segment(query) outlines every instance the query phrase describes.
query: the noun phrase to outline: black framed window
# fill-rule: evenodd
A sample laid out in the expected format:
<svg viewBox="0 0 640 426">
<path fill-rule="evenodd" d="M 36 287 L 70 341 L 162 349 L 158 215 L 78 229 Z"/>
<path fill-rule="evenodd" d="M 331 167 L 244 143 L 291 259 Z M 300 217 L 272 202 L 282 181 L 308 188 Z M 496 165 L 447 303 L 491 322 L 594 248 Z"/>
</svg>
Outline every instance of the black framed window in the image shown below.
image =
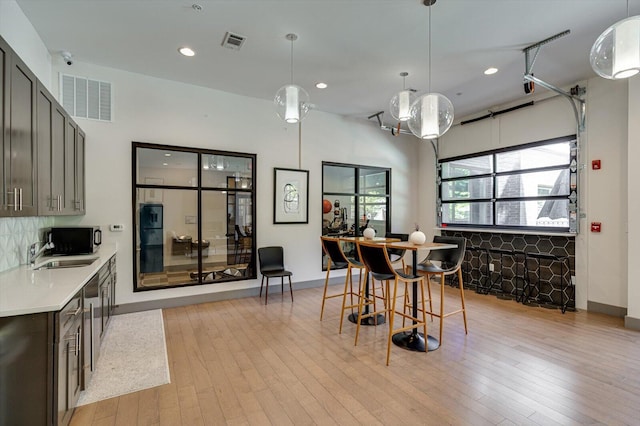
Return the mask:
<svg viewBox="0 0 640 426">
<path fill-rule="evenodd" d="M 512 228 L 526 230 L 565 232 L 577 232 L 577 137 L 573 135 L 508 148 L 439 160 L 439 202 L 441 209 L 440 224 L 444 226 Z"/>
<path fill-rule="evenodd" d="M 249 154 L 132 142 L 132 159 L 133 191 L 132 210 L 134 237 L 134 291 L 140 291 L 256 278 L 255 257 L 255 193 L 254 189 L 256 154 Z"/>
</svg>

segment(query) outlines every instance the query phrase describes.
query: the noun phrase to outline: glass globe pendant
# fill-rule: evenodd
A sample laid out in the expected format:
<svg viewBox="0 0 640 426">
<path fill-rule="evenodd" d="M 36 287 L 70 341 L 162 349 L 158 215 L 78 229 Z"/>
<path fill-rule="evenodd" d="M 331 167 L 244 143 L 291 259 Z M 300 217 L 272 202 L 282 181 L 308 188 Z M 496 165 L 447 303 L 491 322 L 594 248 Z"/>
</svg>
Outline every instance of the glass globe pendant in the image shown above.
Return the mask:
<svg viewBox="0 0 640 426">
<path fill-rule="evenodd" d="M 294 84 L 288 84 L 280 88 L 276 94 L 274 99 L 274 103 L 276 107 L 276 112 L 279 117 L 288 123 L 297 123 L 305 118 L 309 111 L 310 102 L 309 101 L 309 96 L 305 89 Z"/>
<path fill-rule="evenodd" d="M 414 135 L 421 139 L 435 139 L 447 132 L 453 123 L 454 113 L 453 105 L 449 99 L 440 93 L 429 93 L 420 97 L 413 102 L 410 109 L 410 117 L 408 121 L 408 127 Z"/>
<path fill-rule="evenodd" d="M 439 93 L 431 93 L 431 11 L 430 7 L 435 3 L 435 0 L 425 0 L 424 3 L 429 9 L 428 19 L 429 21 L 429 49 L 428 60 L 429 82 L 429 93 L 423 95 L 413 102 L 410 109 L 410 117 L 408 121 L 408 127 L 415 136 L 421 139 L 434 139 L 439 137 L 448 131 L 453 122 L 454 116 L 454 110 L 453 105 L 447 97 Z"/>
<path fill-rule="evenodd" d="M 297 39 L 297 35 L 291 33 L 286 35 L 286 39 L 291 41 L 291 64 L 290 68 L 291 76 L 291 83 L 281 87 L 277 92 L 274 98 L 274 102 L 277 115 L 286 122 L 294 124 L 299 122 L 305 118 L 310 108 L 310 101 L 308 93 L 301 87 L 293 83 L 293 42 Z"/>
<path fill-rule="evenodd" d="M 618 22 L 606 29 L 598 38 L 592 47 L 590 54 L 590 62 L 593 69 L 597 74 L 604 78 L 611 79 L 625 79 L 640 73 L 640 16 L 633 16 Z"/>
<path fill-rule="evenodd" d="M 404 87 L 405 86 L 404 81 L 408 73 L 406 72 L 401 72 L 399 76 L 403 77 L 403 90 L 395 94 L 391 99 L 389 105 L 390 112 L 393 118 L 401 122 L 407 121 L 410 117 L 409 111 L 411 105 L 413 101 L 413 94 L 411 90 L 406 90 Z"/>
</svg>

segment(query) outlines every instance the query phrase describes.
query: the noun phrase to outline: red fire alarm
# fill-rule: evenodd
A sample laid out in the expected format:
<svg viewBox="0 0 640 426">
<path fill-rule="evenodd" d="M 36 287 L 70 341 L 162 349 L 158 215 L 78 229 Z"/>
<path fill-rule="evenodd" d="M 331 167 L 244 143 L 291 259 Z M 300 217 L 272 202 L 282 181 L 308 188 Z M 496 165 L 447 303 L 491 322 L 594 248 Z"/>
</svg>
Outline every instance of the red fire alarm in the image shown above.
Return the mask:
<svg viewBox="0 0 640 426">
<path fill-rule="evenodd" d="M 591 232 L 601 232 L 601 222 L 592 222 L 591 225 Z"/>
<path fill-rule="evenodd" d="M 601 160 L 597 159 L 599 160 L 592 160 L 592 168 L 593 170 L 597 170 L 601 169 Z"/>
</svg>

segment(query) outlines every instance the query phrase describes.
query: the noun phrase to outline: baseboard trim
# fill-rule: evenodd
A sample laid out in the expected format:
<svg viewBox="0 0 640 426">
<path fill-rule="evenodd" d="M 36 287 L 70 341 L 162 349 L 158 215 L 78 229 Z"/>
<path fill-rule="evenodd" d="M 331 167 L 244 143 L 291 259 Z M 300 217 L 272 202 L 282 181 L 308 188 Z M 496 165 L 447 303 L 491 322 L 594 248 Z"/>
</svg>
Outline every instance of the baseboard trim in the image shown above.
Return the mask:
<svg viewBox="0 0 640 426">
<path fill-rule="evenodd" d="M 640 331 L 640 318 L 636 318 L 628 316 L 625 316 L 625 328 L 636 330 Z"/>
<path fill-rule="evenodd" d="M 587 301 L 587 311 L 592 312 L 600 313 L 620 318 L 624 318 L 627 314 L 627 308 L 610 305 L 600 303 L 591 301 Z"/>
<path fill-rule="evenodd" d="M 205 303 L 240 298 L 255 297 L 259 296 L 260 286 L 255 287 L 235 290 L 223 291 L 174 298 L 119 304 L 115 308 L 115 315 L 157 309 L 163 309 L 184 306 L 201 303 Z M 293 282 L 294 297 L 296 290 L 318 287 L 324 286 L 324 279 L 301 282 Z M 344 283 L 344 277 L 337 277 L 330 280 L 330 285 Z M 279 279 L 278 284 L 272 287 L 276 288 L 280 286 Z"/>
</svg>

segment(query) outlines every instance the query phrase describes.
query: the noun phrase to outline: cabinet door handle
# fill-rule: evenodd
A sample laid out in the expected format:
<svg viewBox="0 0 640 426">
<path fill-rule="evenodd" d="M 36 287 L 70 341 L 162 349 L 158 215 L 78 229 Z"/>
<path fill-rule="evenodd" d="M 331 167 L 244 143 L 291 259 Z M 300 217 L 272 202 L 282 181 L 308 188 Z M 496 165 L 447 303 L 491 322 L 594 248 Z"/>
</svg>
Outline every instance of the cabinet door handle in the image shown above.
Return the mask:
<svg viewBox="0 0 640 426">
<path fill-rule="evenodd" d="M 58 205 L 58 210 L 61 211 L 62 211 L 62 195 L 59 195 L 58 198 L 59 198 Z"/>
<path fill-rule="evenodd" d="M 14 197 L 14 201 L 13 208 L 14 206 L 14 211 L 17 211 L 18 209 L 18 189 L 16 188 L 15 187 L 13 193 Z"/>
<path fill-rule="evenodd" d="M 19 192 L 20 206 L 19 210 L 22 211 L 23 209 L 23 189 L 21 188 L 19 188 Z"/>
<path fill-rule="evenodd" d="M 71 316 L 75 316 L 79 314 L 82 310 L 82 308 L 80 305 L 73 313 L 71 312 L 67 312 L 64 314 Z"/>
</svg>

